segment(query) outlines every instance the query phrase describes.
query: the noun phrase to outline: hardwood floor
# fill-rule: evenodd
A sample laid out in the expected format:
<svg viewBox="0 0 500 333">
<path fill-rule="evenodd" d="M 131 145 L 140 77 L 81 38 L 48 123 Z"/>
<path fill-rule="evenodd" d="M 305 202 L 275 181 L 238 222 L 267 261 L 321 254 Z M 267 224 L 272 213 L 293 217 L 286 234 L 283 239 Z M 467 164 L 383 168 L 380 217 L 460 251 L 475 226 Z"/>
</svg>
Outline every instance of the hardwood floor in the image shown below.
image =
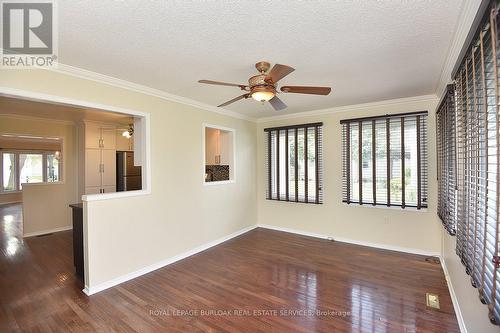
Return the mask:
<svg viewBox="0 0 500 333">
<path fill-rule="evenodd" d="M 46 236 L 21 239 L 21 207 L 17 204 L 0 207 L 0 332 L 287 332 L 460 332 L 440 264 L 426 261 L 424 257 L 323 240 L 263 229 L 256 229 L 204 252 L 87 298 L 81 291 L 83 286 L 75 277 L 72 259 L 71 231 Z M 425 292 L 437 293 L 440 297 L 441 309 L 436 311 L 425 306 Z"/>
</svg>

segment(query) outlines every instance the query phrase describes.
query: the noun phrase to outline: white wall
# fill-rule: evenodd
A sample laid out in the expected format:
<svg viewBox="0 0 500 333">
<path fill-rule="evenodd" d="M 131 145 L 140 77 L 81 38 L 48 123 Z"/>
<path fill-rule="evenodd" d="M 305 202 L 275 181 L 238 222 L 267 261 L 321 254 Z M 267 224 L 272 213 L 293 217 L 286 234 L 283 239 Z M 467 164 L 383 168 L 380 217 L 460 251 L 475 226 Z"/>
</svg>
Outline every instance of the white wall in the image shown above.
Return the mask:
<svg viewBox="0 0 500 333">
<path fill-rule="evenodd" d="M 84 216 L 86 230 L 85 237 L 88 243 L 87 252 L 86 285 L 92 288 L 177 255 L 255 224 L 256 220 L 256 123 L 233 118 L 159 98 L 44 70 L 0 71 L 0 87 L 20 89 L 120 107 L 151 113 L 152 189 L 149 195 L 89 202 L 85 205 Z M 236 129 L 236 166 L 239 174 L 236 183 L 210 186 L 204 186 L 200 171 L 203 167 L 202 144 L 202 123 L 207 123 Z"/>
<path fill-rule="evenodd" d="M 440 226 L 436 213 L 436 173 L 434 111 L 437 101 L 433 95 L 411 101 L 403 100 L 333 109 L 333 113 L 262 122 L 258 124 L 257 136 L 258 144 L 258 223 L 324 235 L 341 240 L 349 240 L 398 249 L 439 255 L 440 249 Z M 429 112 L 428 122 L 429 178 L 429 208 L 425 211 L 395 208 L 378 208 L 366 206 L 349 205 L 342 203 L 342 161 L 341 156 L 342 148 L 340 119 L 428 110 Z M 323 205 L 289 203 L 265 199 L 266 187 L 265 152 L 265 143 L 264 128 L 284 125 L 310 123 L 323 122 L 324 201 Z"/>
<path fill-rule="evenodd" d="M 471 277 L 465 273 L 465 268 L 458 257 L 455 252 L 456 244 L 456 236 L 450 236 L 443 228 L 443 243 L 442 254 L 448 273 L 447 279 L 448 283 L 452 287 L 462 315 L 467 333 L 474 333 L 478 332 L 485 333 L 499 333 L 499 328 L 490 323 L 488 317 L 488 307 L 480 302 L 478 290 L 471 285 Z"/>
</svg>

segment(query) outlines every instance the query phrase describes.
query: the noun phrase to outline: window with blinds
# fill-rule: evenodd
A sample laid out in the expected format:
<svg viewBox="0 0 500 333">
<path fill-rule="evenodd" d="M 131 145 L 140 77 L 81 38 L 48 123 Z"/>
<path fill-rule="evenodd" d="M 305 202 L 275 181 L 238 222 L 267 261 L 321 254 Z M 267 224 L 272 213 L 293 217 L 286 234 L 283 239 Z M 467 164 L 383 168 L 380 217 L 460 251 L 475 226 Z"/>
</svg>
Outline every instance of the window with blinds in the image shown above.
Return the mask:
<svg viewBox="0 0 500 333">
<path fill-rule="evenodd" d="M 342 162 L 343 184 L 343 202 L 350 204 L 364 204 L 405 207 L 423 208 L 427 206 L 427 112 L 416 112 L 412 113 L 342 120 Z"/>
<path fill-rule="evenodd" d="M 499 224 L 499 192 L 500 172 L 499 167 L 500 145 L 499 132 L 500 128 L 499 109 L 499 65 L 498 1 L 492 1 L 481 22 L 454 77 L 455 81 L 457 133 L 457 183 L 458 187 L 457 208 L 457 253 L 471 278 L 473 286 L 478 288 L 481 301 L 488 305 L 490 322 L 498 325 L 500 321 Z"/>
<path fill-rule="evenodd" d="M 271 200 L 288 201 L 321 204 L 323 201 L 322 178 L 322 123 L 307 124 L 264 129 L 266 137 L 266 144 L 267 192 L 267 199 Z"/>
<path fill-rule="evenodd" d="M 437 156 L 438 197 L 438 215 L 442 221 L 443 225 L 450 235 L 455 235 L 456 231 L 456 194 L 457 190 L 456 179 L 456 130 L 454 85 L 449 85 L 436 113 L 436 134 Z"/>
</svg>

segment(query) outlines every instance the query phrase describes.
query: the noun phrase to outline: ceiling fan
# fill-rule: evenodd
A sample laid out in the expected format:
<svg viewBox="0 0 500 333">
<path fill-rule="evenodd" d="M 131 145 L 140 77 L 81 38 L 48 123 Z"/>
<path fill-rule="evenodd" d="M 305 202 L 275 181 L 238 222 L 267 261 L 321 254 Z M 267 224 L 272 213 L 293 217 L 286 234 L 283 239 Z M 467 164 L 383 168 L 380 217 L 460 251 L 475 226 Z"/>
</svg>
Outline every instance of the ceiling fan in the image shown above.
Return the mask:
<svg viewBox="0 0 500 333">
<path fill-rule="evenodd" d="M 270 63 L 262 61 L 255 64 L 256 69 L 260 72 L 260 74 L 250 77 L 248 81 L 248 85 L 228 83 L 208 80 L 199 80 L 198 83 L 239 87 L 242 90 L 248 92 L 224 103 L 217 106 L 223 107 L 242 99 L 246 99 L 250 97 L 258 101 L 263 102 L 268 101 L 275 110 L 284 110 L 287 106 L 277 95 L 277 83 L 280 80 L 295 70 L 295 69 L 289 66 L 280 64 L 275 64 L 272 69 L 268 72 L 270 67 Z M 328 95 L 331 91 L 330 87 L 293 86 L 292 86 L 282 86 L 280 90 L 284 93 L 295 93 L 321 95 Z"/>
</svg>

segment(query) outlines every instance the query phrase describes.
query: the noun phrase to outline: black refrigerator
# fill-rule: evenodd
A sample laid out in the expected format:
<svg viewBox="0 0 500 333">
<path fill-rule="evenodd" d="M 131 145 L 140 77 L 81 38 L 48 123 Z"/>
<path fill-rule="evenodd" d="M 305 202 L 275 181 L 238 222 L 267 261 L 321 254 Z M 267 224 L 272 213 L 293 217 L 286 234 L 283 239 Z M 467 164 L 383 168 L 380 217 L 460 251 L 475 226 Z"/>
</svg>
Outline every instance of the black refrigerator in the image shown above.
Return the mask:
<svg viewBox="0 0 500 333">
<path fill-rule="evenodd" d="M 141 190 L 142 188 L 141 166 L 134 166 L 134 153 L 126 151 L 117 151 L 116 162 L 116 176 L 117 192 L 126 191 Z"/>
</svg>

